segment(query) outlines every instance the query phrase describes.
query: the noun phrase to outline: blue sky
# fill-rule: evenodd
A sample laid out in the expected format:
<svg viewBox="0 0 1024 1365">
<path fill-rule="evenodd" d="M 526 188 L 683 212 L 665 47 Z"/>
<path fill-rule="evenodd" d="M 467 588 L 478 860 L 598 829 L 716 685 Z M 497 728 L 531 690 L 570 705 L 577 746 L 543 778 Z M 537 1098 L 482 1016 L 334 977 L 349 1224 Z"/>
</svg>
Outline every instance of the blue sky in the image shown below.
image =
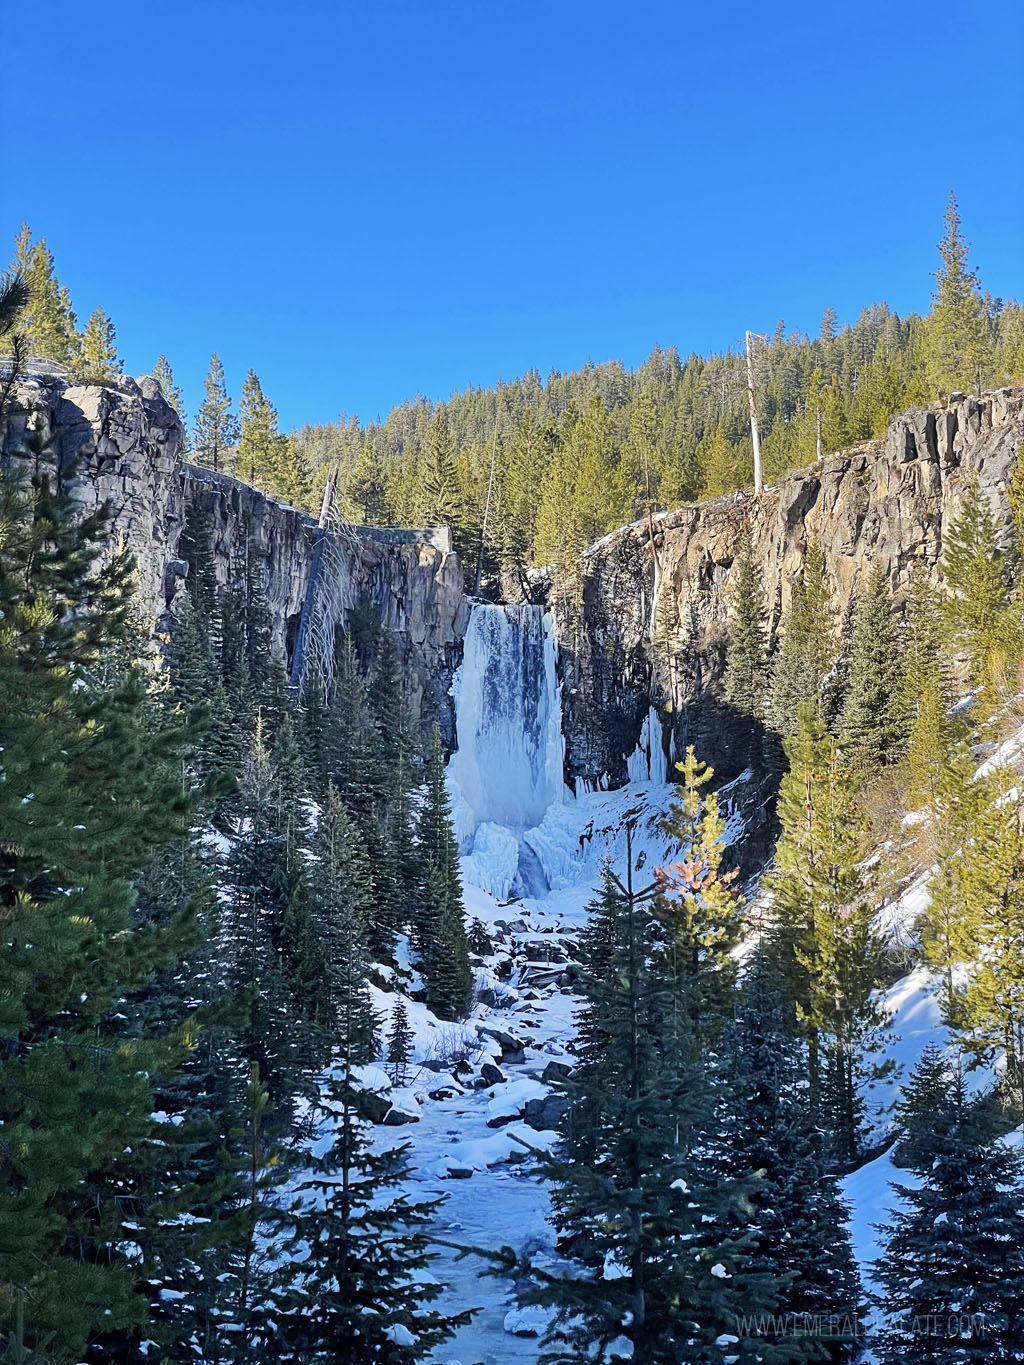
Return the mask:
<svg viewBox="0 0 1024 1365">
<path fill-rule="evenodd" d="M 982 282 L 997 295 L 1024 294 L 1023 7 L 1015 0 L 968 6 L 937 0 L 772 5 L 533 0 L 187 1 L 92 5 L 48 0 L 2 8 L 0 114 L 10 154 L 0 197 L 0 231 L 9 243 L 22 220 L 47 238 L 82 319 L 99 303 L 113 316 L 128 371 L 142 373 L 165 351 L 194 411 L 211 350 L 220 351 L 235 398 L 247 368 L 256 368 L 286 427 L 348 411 L 368 420 L 418 391 L 436 399 L 463 387 L 615 356 L 634 366 L 657 344 L 686 351 L 722 348 L 777 322 L 812 331 L 828 304 L 844 319 L 883 297 L 900 312 L 927 307 L 946 194 L 955 187 Z"/>
</svg>

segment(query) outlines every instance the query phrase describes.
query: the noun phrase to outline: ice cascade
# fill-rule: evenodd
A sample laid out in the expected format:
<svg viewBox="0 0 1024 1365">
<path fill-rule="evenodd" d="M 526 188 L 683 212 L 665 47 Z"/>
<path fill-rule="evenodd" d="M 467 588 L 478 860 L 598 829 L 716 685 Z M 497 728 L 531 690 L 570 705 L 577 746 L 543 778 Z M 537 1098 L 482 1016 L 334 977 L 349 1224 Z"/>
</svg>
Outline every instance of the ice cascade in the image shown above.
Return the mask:
<svg viewBox="0 0 1024 1365">
<path fill-rule="evenodd" d="M 552 620 L 541 606 L 474 604 L 465 638 L 463 661 L 453 682 L 458 748 L 450 761 L 448 773 L 461 851 L 473 858 L 472 880 L 503 900 L 513 893 L 530 894 L 539 889 L 530 882 L 541 873 L 524 835 L 542 822 L 549 808 L 566 798 L 560 691 L 556 668 L 557 653 Z"/>
</svg>

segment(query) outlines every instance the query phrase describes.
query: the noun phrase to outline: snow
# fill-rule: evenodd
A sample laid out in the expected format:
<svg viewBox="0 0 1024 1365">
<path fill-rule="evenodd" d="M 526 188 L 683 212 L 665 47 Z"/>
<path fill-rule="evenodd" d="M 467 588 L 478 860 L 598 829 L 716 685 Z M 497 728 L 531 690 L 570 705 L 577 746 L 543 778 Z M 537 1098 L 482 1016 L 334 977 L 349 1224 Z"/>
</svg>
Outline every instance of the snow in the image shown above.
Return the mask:
<svg viewBox="0 0 1024 1365">
<path fill-rule="evenodd" d="M 549 1093 L 540 1076 L 549 1059 L 570 1059 L 576 998 L 558 983 L 562 963 L 576 961 L 578 940 L 606 859 L 622 872 L 626 845 L 621 825 L 628 814 L 635 826 L 633 849 L 642 884 L 677 853 L 659 826 L 673 793 L 656 711 L 648 712 L 636 751 L 628 760 L 630 783 L 621 790 L 566 791 L 562 783 L 562 745 L 553 625 L 541 608 L 476 606 L 472 608 L 463 664 L 453 685 L 459 746 L 447 770 L 459 838 L 467 915 L 482 922 L 496 946 L 477 968 L 477 985 L 495 1005 L 477 1004 L 464 1024 L 445 1023 L 413 996 L 422 984 L 412 968 L 407 943 L 399 942 L 398 969 L 379 973 L 391 989 L 372 988 L 374 1008 L 386 1023 L 400 989 L 406 1000 L 414 1054 L 405 1085 L 398 1087 L 380 1066 L 362 1069 L 361 1082 L 419 1121 L 406 1127 L 373 1129 L 378 1147 L 409 1145 L 408 1191 L 415 1199 L 443 1197 L 432 1231 L 442 1244 L 433 1274 L 444 1287 L 440 1308 L 480 1310 L 435 1357 L 439 1365 L 535 1365 L 549 1318 L 547 1310 L 518 1307 L 513 1282 L 499 1275 L 480 1275 L 485 1263 L 460 1249 L 506 1247 L 555 1268 L 560 1263 L 550 1222 L 548 1191 L 532 1171 L 531 1152 L 551 1151 L 559 1136 L 524 1123 L 525 1107 Z M 898 1066 L 868 1096 L 877 1130 L 884 1134 L 899 1089 L 929 1043 L 947 1046 L 934 973 L 919 966 L 881 994 L 892 1021 L 889 1054 Z M 876 1224 L 886 1221 L 896 1199 L 890 1182 L 912 1183 L 885 1152 L 844 1179 L 855 1253 L 867 1279 L 877 1251 Z M 921 873 L 878 913 L 878 927 L 912 948 L 933 872 Z M 718 793 L 732 842 L 743 836 L 738 798 L 749 773 Z M 1024 731 L 983 763 L 1016 758 L 1024 751 Z M 624 1336 L 599 1353 L 603 1360 L 629 1359 L 630 1344 Z M 479 1067 L 489 1057 L 498 1063 L 506 1081 L 486 1086 Z M 521 1061 L 504 1057 L 497 1032 L 522 1041 Z M 625 1269 L 610 1255 L 602 1269 L 605 1280 L 622 1276 Z M 970 1073 L 972 1088 L 991 1084 L 991 1070 Z M 725 1264 L 716 1261 L 709 1273 L 718 1280 L 730 1278 Z M 459 1057 L 467 1059 L 454 1080 L 449 1070 Z M 444 1062 L 445 1071 L 423 1065 Z"/>
<path fill-rule="evenodd" d="M 546 1330 L 552 1315 L 550 1310 L 538 1305 L 532 1305 L 511 1310 L 505 1316 L 503 1325 L 505 1332 L 518 1336 L 542 1336 Z"/>
</svg>

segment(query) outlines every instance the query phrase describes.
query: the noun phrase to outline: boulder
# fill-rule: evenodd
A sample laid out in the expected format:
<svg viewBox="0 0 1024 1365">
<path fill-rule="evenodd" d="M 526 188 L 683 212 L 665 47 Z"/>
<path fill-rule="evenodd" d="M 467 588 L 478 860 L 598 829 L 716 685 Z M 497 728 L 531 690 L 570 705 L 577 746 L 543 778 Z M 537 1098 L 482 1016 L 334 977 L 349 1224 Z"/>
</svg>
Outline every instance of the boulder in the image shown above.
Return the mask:
<svg viewBox="0 0 1024 1365">
<path fill-rule="evenodd" d="M 384 1126 L 401 1126 L 413 1123 L 419 1122 L 421 1117 L 419 1113 L 407 1107 L 392 1104 L 389 1108 L 383 1119 Z"/>
<path fill-rule="evenodd" d="M 532 1099 L 525 1104 L 522 1115 L 523 1121 L 529 1126 L 539 1131 L 555 1130 L 560 1128 L 568 1109 L 568 1101 L 564 1096 L 552 1094 L 542 1098 Z"/>
<path fill-rule="evenodd" d="M 570 1064 L 561 1061 L 553 1060 L 547 1063 L 541 1075 L 542 1082 L 550 1084 L 553 1080 L 566 1078 L 571 1075 L 574 1069 Z"/>
</svg>

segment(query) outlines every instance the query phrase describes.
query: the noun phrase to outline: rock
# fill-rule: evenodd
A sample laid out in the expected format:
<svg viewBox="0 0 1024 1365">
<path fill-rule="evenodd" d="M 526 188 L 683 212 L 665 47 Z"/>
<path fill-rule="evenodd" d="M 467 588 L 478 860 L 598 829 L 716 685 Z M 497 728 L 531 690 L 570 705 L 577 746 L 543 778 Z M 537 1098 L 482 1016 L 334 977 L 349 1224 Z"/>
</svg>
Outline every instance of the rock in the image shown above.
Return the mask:
<svg viewBox="0 0 1024 1365">
<path fill-rule="evenodd" d="M 464 1088 L 460 1085 L 453 1084 L 448 1086 L 444 1086 L 431 1090 L 427 1092 L 430 1099 L 438 1101 L 456 1097 L 465 1093 Z"/>
<path fill-rule="evenodd" d="M 568 1110 L 568 1101 L 564 1096 L 552 1094 L 545 1097 L 528 1101 L 524 1107 L 522 1116 L 525 1123 L 537 1131 L 558 1130 Z"/>
<path fill-rule="evenodd" d="M 419 1112 L 406 1107 L 392 1104 L 388 1109 L 383 1119 L 384 1126 L 399 1126 L 419 1122 L 421 1117 Z"/>
<path fill-rule="evenodd" d="M 506 1078 L 503 1072 L 495 1065 L 491 1062 L 486 1062 L 482 1065 L 480 1073 L 481 1077 L 487 1086 L 502 1084 L 506 1082 Z"/>
<path fill-rule="evenodd" d="M 35 408 L 41 434 L 65 461 L 78 460 L 68 492 L 87 511 L 108 504 L 111 514 L 109 538 L 112 545 L 122 540 L 135 557 L 140 605 L 145 615 L 160 619 L 175 603 L 190 566 L 178 548 L 187 513 L 201 513 L 208 521 L 212 561 L 219 583 L 226 584 L 230 566 L 244 545 L 264 578 L 273 647 L 282 656 L 303 606 L 317 521 L 230 476 L 187 463 L 181 457 L 183 434 L 179 418 L 153 380 L 122 378 L 110 386 L 70 385 L 52 376 L 18 385 L 17 395 Z M 394 642 L 413 714 L 440 706 L 442 729 L 449 742 L 453 733 L 452 702 L 448 692 L 468 619 L 461 567 L 446 530 L 359 529 L 336 544 L 343 571 L 338 604 L 344 612 L 364 600 Z M 30 456 L 27 414 L 12 413 L 0 438 L 0 456 Z"/>
<path fill-rule="evenodd" d="M 568 1078 L 572 1073 L 574 1068 L 570 1064 L 556 1060 L 552 1060 L 547 1063 L 541 1075 L 541 1081 L 549 1084 L 554 1080 Z"/>
<path fill-rule="evenodd" d="M 514 1037 L 505 1031 L 495 1027 L 489 1026 L 477 1025 L 477 1031 L 480 1036 L 493 1038 L 501 1049 L 502 1061 L 511 1064 L 522 1064 L 525 1060 L 525 1044 L 523 1040 Z"/>
<path fill-rule="evenodd" d="M 374 1124 L 382 1124 L 392 1107 L 392 1103 L 389 1097 L 385 1094 L 372 1091 L 365 1091 L 361 1099 L 360 1106 L 368 1121 Z"/>
<path fill-rule="evenodd" d="M 419 1063 L 420 1067 L 425 1070 L 436 1073 L 441 1073 L 449 1070 L 449 1063 L 435 1058 L 428 1058 Z"/>
<path fill-rule="evenodd" d="M 474 1170 L 472 1167 L 460 1166 L 448 1166 L 446 1174 L 448 1179 L 470 1179 L 474 1174 Z"/>
<path fill-rule="evenodd" d="M 560 657 L 567 776 L 621 786 L 652 703 L 663 718 L 665 697 L 673 695 L 673 717 L 701 757 L 716 769 L 716 780 L 729 781 L 746 766 L 746 754 L 721 720 L 719 704 L 725 661 L 723 641 L 730 614 L 736 560 L 746 532 L 764 591 L 769 633 L 774 642 L 800 571 L 805 546 L 813 538 L 820 545 L 833 585 L 837 619 L 845 618 L 868 567 L 878 567 L 900 596 L 913 564 L 922 563 L 932 583 L 940 584 L 942 547 L 969 476 L 975 473 L 1003 528 L 1008 524 L 1005 483 L 1024 435 L 1024 387 L 953 399 L 945 408 L 915 409 L 892 419 L 885 439 L 826 456 L 818 467 L 787 474 L 757 499 L 746 492 L 672 510 L 660 516 L 659 620 L 666 639 L 657 652 L 650 648 L 652 553 L 646 522 L 621 529 L 587 551 L 581 562 L 581 591 L 552 600 L 558 638 L 575 642 Z M 670 689 L 663 660 L 677 660 Z M 755 861 L 764 853 L 748 841 L 745 856 Z"/>
</svg>

